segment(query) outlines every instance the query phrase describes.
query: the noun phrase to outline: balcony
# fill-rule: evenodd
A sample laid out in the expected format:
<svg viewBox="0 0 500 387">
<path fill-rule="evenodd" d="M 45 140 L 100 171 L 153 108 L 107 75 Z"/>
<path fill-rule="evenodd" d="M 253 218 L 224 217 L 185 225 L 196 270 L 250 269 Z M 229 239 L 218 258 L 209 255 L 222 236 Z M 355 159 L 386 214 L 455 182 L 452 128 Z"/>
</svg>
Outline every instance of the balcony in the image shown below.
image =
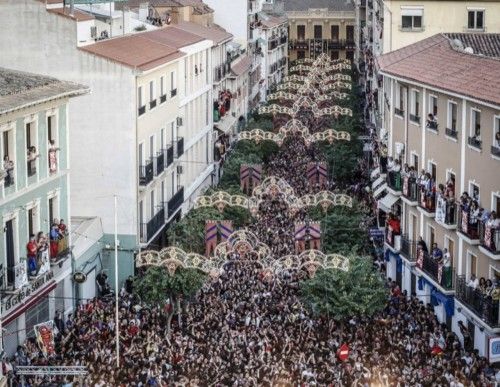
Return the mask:
<svg viewBox="0 0 500 387">
<path fill-rule="evenodd" d="M 138 108 L 138 116 L 139 116 L 143 115 L 146 111 L 146 107 L 145 105 L 143 106 Z"/>
<path fill-rule="evenodd" d="M 456 129 L 450 128 L 446 128 L 445 132 L 446 136 L 451 137 L 449 138 L 457 139 L 458 135 L 458 133 Z"/>
<path fill-rule="evenodd" d="M 167 95 L 165 94 L 163 95 L 161 95 L 160 98 L 160 104 L 165 102 L 167 98 Z"/>
<path fill-rule="evenodd" d="M 309 50 L 309 43 L 308 39 L 307 42 L 304 38 L 300 38 L 296 40 L 290 40 L 289 43 L 289 49 L 292 50 Z"/>
<path fill-rule="evenodd" d="M 429 276 L 433 281 L 444 289 L 450 291 L 454 290 L 454 269 L 451 267 L 445 267 L 442 262 L 442 260 L 438 260 L 434 258 L 424 251 L 420 249 L 418 252 L 417 267 Z"/>
<path fill-rule="evenodd" d="M 150 109 L 151 109 L 155 108 L 157 104 L 157 100 L 155 98 L 154 100 L 150 101 L 149 105 Z"/>
<path fill-rule="evenodd" d="M 178 190 L 174 196 L 168 201 L 168 218 L 169 218 L 174 215 L 177 211 L 182 205 L 184 201 L 184 186 L 179 186 Z"/>
<path fill-rule="evenodd" d="M 402 117 L 404 116 L 404 110 L 396 108 L 394 108 L 394 114 Z"/>
<path fill-rule="evenodd" d="M 491 296 L 487 296 L 480 291 L 471 287 L 467 286 L 467 282 L 464 275 L 456 276 L 456 291 L 455 296 L 458 300 L 461 303 L 473 312 L 478 317 L 488 325 L 493 328 L 500 328 L 499 313 L 499 300 L 493 300 Z"/>
<path fill-rule="evenodd" d="M 419 188 L 415 178 L 407 176 L 403 177 L 402 196 L 402 200 L 406 203 L 412 206 L 416 206 L 418 204 L 418 200 L 417 193 Z"/>
<path fill-rule="evenodd" d="M 28 177 L 30 177 L 36 175 L 37 170 L 36 165 L 36 159 L 34 160 L 28 160 L 27 163 L 27 171 Z"/>
<path fill-rule="evenodd" d="M 426 123 L 426 128 L 432 131 L 438 132 L 438 123 L 435 121 L 427 120 Z"/>
<path fill-rule="evenodd" d="M 160 174 L 164 171 L 165 167 L 165 154 L 163 150 L 161 150 L 161 151 L 157 153 L 156 160 L 156 171 L 155 169 L 156 175 L 158 175 Z"/>
<path fill-rule="evenodd" d="M 500 159 L 500 147 L 492 145 L 491 148 L 491 154 L 496 157 L 499 157 Z"/>
<path fill-rule="evenodd" d="M 440 225 L 449 230 L 456 229 L 457 223 L 457 203 L 453 200 L 444 196 L 444 195 L 437 193 L 437 200 L 435 220 Z"/>
<path fill-rule="evenodd" d="M 479 150 L 483 149 L 482 148 L 482 141 L 478 138 L 475 136 L 472 136 L 468 137 L 468 145 Z"/>
<path fill-rule="evenodd" d="M 154 176 L 154 167 L 153 162 L 151 159 L 149 162 L 144 165 L 139 166 L 139 184 L 143 186 L 147 185 L 153 180 Z"/>
<path fill-rule="evenodd" d="M 421 209 L 425 215 L 430 217 L 434 217 L 436 209 L 436 194 L 432 190 L 428 190 L 423 187 L 419 187 L 417 191 L 418 209 Z"/>
<path fill-rule="evenodd" d="M 165 151 L 166 159 L 165 168 L 167 168 L 171 165 L 173 164 L 174 158 L 174 149 L 172 145 L 168 145 L 168 146 Z"/>
<path fill-rule="evenodd" d="M 401 245 L 401 240 L 400 223 L 398 219 L 392 218 L 386 223 L 385 230 L 385 242 L 386 246 L 390 248 L 390 250 L 396 253 L 400 251 Z"/>
<path fill-rule="evenodd" d="M 457 211 L 457 232 L 459 236 L 466 240 L 466 242 L 472 245 L 479 245 L 479 237 L 478 222 L 474 220 L 470 211 L 460 207 Z"/>
<path fill-rule="evenodd" d="M 419 116 L 414 114 L 410 114 L 409 119 L 410 117 L 410 121 L 412 121 L 414 123 L 420 124 L 420 118 Z"/>
<path fill-rule="evenodd" d="M 152 217 L 150 221 L 146 223 L 142 223 L 141 226 L 140 235 L 141 243 L 148 243 L 158 231 L 162 228 L 165 223 L 165 210 L 163 206 L 161 206 L 160 210 Z"/>
<path fill-rule="evenodd" d="M 495 228 L 495 220 L 491 220 L 487 221 L 479 221 L 478 224 L 480 245 L 479 247 L 482 252 L 494 259 L 500 259 L 500 229 L 497 225 Z"/>
<path fill-rule="evenodd" d="M 401 174 L 400 172 L 392 171 L 388 171 L 387 178 L 387 183 L 388 187 L 392 192 L 395 195 L 401 195 L 402 186 L 401 181 Z"/>
<path fill-rule="evenodd" d="M 178 137 L 177 139 L 176 148 L 176 152 L 175 156 L 178 158 L 179 158 L 183 155 L 184 151 L 184 138 L 182 137 Z"/>
<path fill-rule="evenodd" d="M 414 263 L 416 261 L 417 251 L 416 246 L 416 242 L 410 239 L 409 239 L 407 235 L 402 235 L 401 238 L 401 242 L 400 255 L 404 257 L 407 261 Z"/>
<path fill-rule="evenodd" d="M 175 97 L 177 94 L 177 89 L 175 88 L 176 89 L 172 89 L 170 93 L 171 94 L 171 98 Z"/>
</svg>

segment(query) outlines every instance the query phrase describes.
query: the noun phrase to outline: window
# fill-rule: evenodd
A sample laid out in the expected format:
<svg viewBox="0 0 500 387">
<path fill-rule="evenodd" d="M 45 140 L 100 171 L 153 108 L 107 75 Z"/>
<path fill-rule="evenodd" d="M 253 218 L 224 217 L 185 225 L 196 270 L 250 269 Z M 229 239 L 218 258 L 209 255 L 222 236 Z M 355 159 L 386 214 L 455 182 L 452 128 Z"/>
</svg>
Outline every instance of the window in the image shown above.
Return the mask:
<svg viewBox="0 0 500 387">
<path fill-rule="evenodd" d="M 300 40 L 305 40 L 305 25 L 297 25 L 297 39 Z"/>
<path fill-rule="evenodd" d="M 420 121 L 420 114 L 419 116 L 420 108 L 420 94 L 418 90 L 412 90 L 411 98 L 412 100 L 411 109 L 410 120 L 414 122 L 419 123 Z"/>
<path fill-rule="evenodd" d="M 346 38 L 347 42 L 354 42 L 354 26 L 352 25 L 347 25 L 346 28 Z"/>
<path fill-rule="evenodd" d="M 481 113 L 480 111 L 475 109 L 471 109 L 470 133 L 470 136 L 474 138 L 479 141 L 481 140 Z"/>
<path fill-rule="evenodd" d="M 153 218 L 155 214 L 155 194 L 153 189 L 150 193 L 150 218 Z"/>
<path fill-rule="evenodd" d="M 57 129 L 55 124 L 56 122 L 56 117 L 53 115 L 51 115 L 47 117 L 47 122 L 48 140 L 51 141 L 55 141 L 58 139 L 56 138 L 57 132 L 56 134 Z"/>
<path fill-rule="evenodd" d="M 149 95 L 150 105 L 150 109 L 153 109 L 155 106 L 156 108 L 156 94 L 154 81 L 150 81 L 149 84 Z"/>
<path fill-rule="evenodd" d="M 500 116 L 495 116 L 494 118 L 494 122 L 493 126 L 494 130 L 493 131 L 493 146 L 496 148 L 500 149 Z"/>
<path fill-rule="evenodd" d="M 457 129 L 457 105 L 455 102 L 449 101 L 448 100 L 447 128 L 451 129 L 451 131 L 456 133 Z"/>
<path fill-rule="evenodd" d="M 160 78 L 160 95 L 162 95 L 162 97 L 165 93 L 165 78 L 166 77 L 162 76 Z"/>
<path fill-rule="evenodd" d="M 322 39 L 322 26 L 320 25 L 314 25 L 314 39 Z"/>
<path fill-rule="evenodd" d="M 454 244 L 454 240 L 447 236 L 445 236 L 444 245 L 444 246 L 448 251 L 450 255 L 450 263 L 452 267 L 453 265 L 454 255 L 455 251 Z"/>
<path fill-rule="evenodd" d="M 139 116 L 145 113 L 145 104 L 144 91 L 142 86 L 139 86 L 138 89 L 137 99 L 138 101 L 138 114 Z"/>
<path fill-rule="evenodd" d="M 151 159 L 155 156 L 154 149 L 155 151 L 154 140 L 154 135 L 152 135 L 151 137 L 150 135 L 149 147 L 149 151 L 150 159 Z"/>
<path fill-rule="evenodd" d="M 401 116 L 403 116 L 404 112 L 404 88 L 402 85 L 398 85 L 398 87 L 396 87 L 396 101 L 395 106 L 396 106 L 395 110 L 395 114 Z"/>
<path fill-rule="evenodd" d="M 331 28 L 331 39 L 334 41 L 338 41 L 339 39 L 339 26 L 337 25 L 332 25 Z"/>
<path fill-rule="evenodd" d="M 468 29 L 480 30 L 484 30 L 484 10 L 469 10 L 468 13 Z"/>
<path fill-rule="evenodd" d="M 423 8 L 406 7 L 402 7 L 401 12 L 401 30 L 422 30 Z"/>
<path fill-rule="evenodd" d="M 428 225 L 427 235 L 427 239 L 429 243 L 429 249 L 432 249 L 433 244 L 436 243 L 435 234 L 435 230 L 433 226 Z"/>
<path fill-rule="evenodd" d="M 429 98 L 429 113 L 433 114 L 436 117 L 438 113 L 438 99 L 436 96 L 430 95 Z"/>
<path fill-rule="evenodd" d="M 165 201 L 165 181 L 162 181 L 161 184 L 161 205 L 162 203 L 162 206 Z"/>
<path fill-rule="evenodd" d="M 477 256 L 472 253 L 469 250 L 467 253 L 467 259 L 468 263 L 467 268 L 469 279 L 471 275 L 477 275 Z"/>
<path fill-rule="evenodd" d="M 480 203 L 480 190 L 479 186 L 475 183 L 473 182 L 469 182 L 469 195 L 471 198 L 479 203 Z"/>
<path fill-rule="evenodd" d="M 437 168 L 435 163 L 431 161 L 429 161 L 428 166 L 428 172 L 429 172 L 431 176 L 434 181 L 437 181 Z"/>
<path fill-rule="evenodd" d="M 174 97 L 177 93 L 175 77 L 175 73 L 173 70 L 170 74 L 170 78 L 171 92 L 171 97 Z"/>
<path fill-rule="evenodd" d="M 415 169 L 415 171 L 419 172 L 419 156 L 417 154 L 413 153 L 412 155 L 413 161 L 412 159 L 412 164 Z"/>
</svg>

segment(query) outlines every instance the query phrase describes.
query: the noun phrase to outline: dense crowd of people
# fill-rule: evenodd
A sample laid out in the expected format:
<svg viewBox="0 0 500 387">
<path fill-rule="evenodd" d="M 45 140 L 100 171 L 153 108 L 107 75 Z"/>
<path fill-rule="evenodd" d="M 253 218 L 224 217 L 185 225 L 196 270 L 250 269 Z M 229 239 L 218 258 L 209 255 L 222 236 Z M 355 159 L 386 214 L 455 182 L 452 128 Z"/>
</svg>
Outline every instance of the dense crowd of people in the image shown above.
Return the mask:
<svg viewBox="0 0 500 387">
<path fill-rule="evenodd" d="M 57 328 L 55 354 L 47 357 L 42 354 L 34 339 L 29 338 L 12 359 L 2 361 L 4 372 L 11 374 L 16 365 L 85 365 L 90 373 L 83 380 L 84 386 L 230 386 L 239 387 L 274 386 L 467 386 L 492 386 L 496 376 L 486 359 L 470 348 L 462 349 L 459 337 L 438 321 L 431 305 L 425 305 L 413 295 L 406 295 L 392 280 L 387 283 L 387 303 L 382 311 L 371 317 L 354 317 L 347 321 L 337 321 L 330 316 L 314 317 L 299 299 L 299 281 L 305 273 L 297 270 L 284 272 L 277 278 L 267 276 L 252 254 L 241 256 L 233 252 L 217 279 L 208 280 L 192 299 L 183 300 L 183 306 L 172 321 L 171 330 L 167 331 L 174 306 L 170 299 L 152 308 L 142 304 L 135 293 L 132 278 L 126 281 L 119 298 L 120 360 L 121 367 L 116 368 L 115 334 L 117 330 L 114 305 L 110 297 L 97 298 L 84 303 L 70 316 L 55 315 L 54 323 Z M 282 193 L 264 193 L 256 221 L 251 227 L 262 242 L 266 243 L 277 257 L 295 253 L 294 224 L 307 218 L 304 211 L 291 212 Z M 326 187 L 307 181 L 307 163 L 322 161 L 315 146 L 307 147 L 302 138 L 291 136 L 266 166 L 266 173 L 286 180 L 298 196 L 334 188 L 330 182 Z M 29 385 L 55 385 L 76 382 L 70 376 L 28 378 Z M 349 189 L 360 199 L 371 205 L 373 201 L 359 183 Z M 382 270 L 384 265 L 380 247 L 374 243 L 375 264 Z M 100 276 L 99 288 L 103 294 L 110 295 L 105 278 Z M 315 117 L 306 114 L 305 122 L 313 127 Z M 347 347 L 349 354 L 342 359 L 340 350 Z M 462 335 L 466 342 L 466 327 Z M 13 385 L 19 380 L 12 377 Z"/>
</svg>

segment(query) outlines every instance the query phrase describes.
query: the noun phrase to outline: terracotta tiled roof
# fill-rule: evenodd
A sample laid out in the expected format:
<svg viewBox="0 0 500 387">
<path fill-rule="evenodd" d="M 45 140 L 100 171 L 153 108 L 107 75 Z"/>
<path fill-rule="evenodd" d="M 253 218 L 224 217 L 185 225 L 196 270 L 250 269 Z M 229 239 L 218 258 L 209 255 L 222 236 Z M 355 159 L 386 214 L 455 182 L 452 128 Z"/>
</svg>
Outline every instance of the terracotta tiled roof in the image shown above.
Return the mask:
<svg viewBox="0 0 500 387">
<path fill-rule="evenodd" d="M 122 64 L 126 66 L 143 70 L 148 70 L 169 62 L 185 55 L 173 47 L 150 38 L 147 33 L 143 33 L 101 41 L 97 43 L 79 48 L 82 50 L 90 53 Z"/>
<path fill-rule="evenodd" d="M 82 11 L 75 8 L 72 16 L 69 13 L 69 7 L 64 7 L 66 8 L 57 8 L 47 9 L 48 12 L 56 14 L 65 17 L 78 21 L 84 21 L 93 20 L 96 18 L 92 15 Z"/>
<path fill-rule="evenodd" d="M 71 97 L 89 92 L 88 87 L 76 83 L 61 81 L 57 79 L 45 76 L 23 72 L 2 68 L 0 68 L 0 114 L 4 114 L 36 104 L 62 97 Z"/>
<path fill-rule="evenodd" d="M 263 27 L 266 28 L 272 28 L 280 25 L 287 22 L 288 19 L 285 17 L 279 17 L 262 13 L 260 13 L 260 19 Z"/>
<path fill-rule="evenodd" d="M 234 36 L 225 30 L 221 27 L 215 24 L 209 27 L 206 27 L 195 23 L 182 21 L 175 25 L 176 26 L 185 31 L 187 31 L 200 37 L 214 41 L 216 45 L 229 40 Z"/>
<path fill-rule="evenodd" d="M 162 44 L 168 45 L 177 49 L 193 44 L 203 41 L 205 38 L 194 34 L 187 31 L 183 29 L 177 25 L 171 25 L 160 29 L 147 32 L 140 35 L 146 35 L 146 38 Z"/>
<path fill-rule="evenodd" d="M 248 56 L 245 56 L 242 58 L 236 63 L 231 66 L 231 70 L 234 75 L 238 76 L 244 73 L 249 70 L 252 63 L 252 58 Z"/>
<path fill-rule="evenodd" d="M 486 33 L 445 33 L 446 36 L 451 39 L 457 39 L 461 41 L 464 47 L 472 47 L 474 54 L 478 54 L 493 57 L 500 57 L 500 34 Z"/>
<path fill-rule="evenodd" d="M 437 34 L 424 40 L 383 55 L 377 58 L 378 66 L 383 73 L 418 82 L 429 86 L 500 106 L 500 60 L 482 56 L 469 54 L 452 48 L 450 39 L 443 34 Z"/>
</svg>

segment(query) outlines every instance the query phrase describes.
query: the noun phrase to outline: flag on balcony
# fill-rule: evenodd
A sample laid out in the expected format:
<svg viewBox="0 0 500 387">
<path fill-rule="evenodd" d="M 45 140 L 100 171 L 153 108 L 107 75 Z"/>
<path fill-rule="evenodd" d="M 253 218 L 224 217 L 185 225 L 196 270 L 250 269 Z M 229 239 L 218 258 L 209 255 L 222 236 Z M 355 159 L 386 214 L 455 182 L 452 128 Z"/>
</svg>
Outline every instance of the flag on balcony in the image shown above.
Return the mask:
<svg viewBox="0 0 500 387">
<path fill-rule="evenodd" d="M 461 231 L 467 234 L 468 234 L 468 225 L 469 215 L 468 211 L 462 210 L 462 218 L 461 227 Z"/>
<path fill-rule="evenodd" d="M 493 250 L 495 247 L 492 242 L 493 238 L 492 237 L 492 228 L 491 226 L 487 226 L 485 227 L 484 242 L 485 244 L 488 249 Z"/>
<path fill-rule="evenodd" d="M 218 230 L 217 221 L 211 220 L 207 220 L 205 226 L 205 255 L 208 257 L 214 250 L 217 245 L 218 241 Z"/>
</svg>

